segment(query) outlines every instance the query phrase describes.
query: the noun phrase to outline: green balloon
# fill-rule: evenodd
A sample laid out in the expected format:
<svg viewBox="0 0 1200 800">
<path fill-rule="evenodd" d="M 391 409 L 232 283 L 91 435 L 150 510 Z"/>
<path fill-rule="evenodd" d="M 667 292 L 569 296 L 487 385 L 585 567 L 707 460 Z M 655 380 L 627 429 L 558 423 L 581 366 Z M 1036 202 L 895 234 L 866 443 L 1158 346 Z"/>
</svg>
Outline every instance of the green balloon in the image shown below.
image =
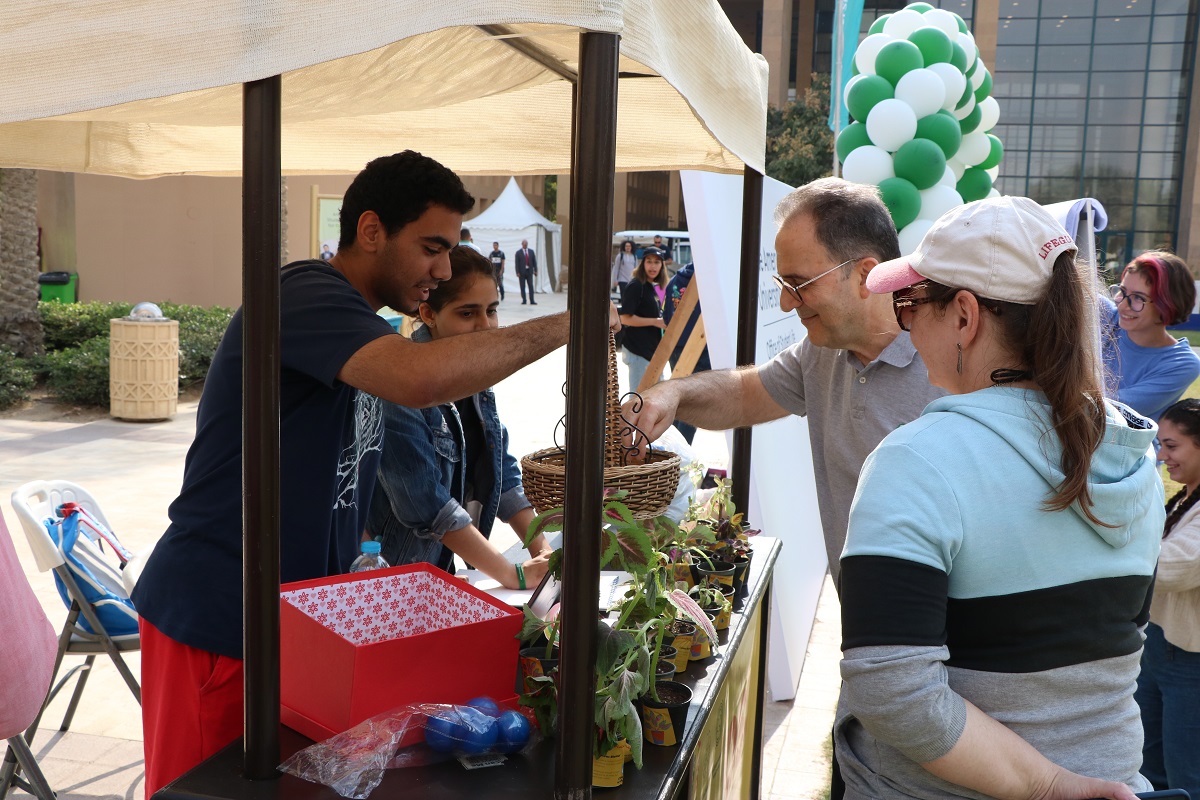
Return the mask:
<svg viewBox="0 0 1200 800">
<path fill-rule="evenodd" d="M 984 76 L 980 85 L 974 92 L 977 103 L 982 101 L 990 95 L 993 87 L 993 80 L 990 72 L 985 69 Z"/>
<path fill-rule="evenodd" d="M 883 46 L 877 55 L 875 65 L 876 73 L 889 81 L 893 87 L 906 74 L 912 70 L 924 68 L 924 61 L 921 52 L 917 46 L 908 40 L 895 40 Z"/>
<path fill-rule="evenodd" d="M 949 62 L 952 54 L 952 44 L 949 38 L 941 29 L 933 27 L 925 27 L 913 31 L 907 38 L 918 47 L 923 57 L 925 66 L 937 63 Z"/>
<path fill-rule="evenodd" d="M 909 181 L 899 177 L 893 177 L 881 181 L 878 187 L 883 201 L 891 215 L 897 230 L 901 230 L 916 219 L 920 210 L 921 200 L 919 190 Z"/>
<path fill-rule="evenodd" d="M 992 189 L 992 180 L 985 170 L 978 167 L 969 167 L 964 170 L 962 178 L 956 183 L 956 189 L 966 202 L 971 202 L 985 198 Z"/>
<path fill-rule="evenodd" d="M 919 190 L 929 189 L 944 176 L 946 165 L 946 158 L 939 145 L 928 139 L 914 138 L 901 146 L 894 156 L 894 167 L 897 177 L 905 179 Z"/>
<path fill-rule="evenodd" d="M 952 54 L 949 62 L 965 73 L 967 66 L 967 59 L 966 52 L 958 42 L 952 42 Z"/>
<path fill-rule="evenodd" d="M 891 17 L 891 13 L 887 14 L 883 14 L 874 21 L 869 28 L 868 35 L 882 32 L 887 20 Z"/>
<path fill-rule="evenodd" d="M 857 121 L 864 123 L 871 109 L 882 100 L 894 98 L 894 89 L 892 84 L 884 78 L 877 75 L 867 75 L 857 79 L 847 92 L 846 103 L 851 116 Z"/>
<path fill-rule="evenodd" d="M 851 58 L 851 77 L 860 74 L 856 59 Z"/>
<path fill-rule="evenodd" d="M 908 10 L 913 10 L 923 14 L 935 7 L 927 2 L 914 2 L 905 7 Z"/>
<path fill-rule="evenodd" d="M 949 111 L 940 110 L 934 114 L 929 115 L 918 120 L 915 137 L 932 141 L 941 149 L 946 159 L 952 158 L 958 152 L 962 139 L 962 132 L 960 123 Z"/>
<path fill-rule="evenodd" d="M 969 33 L 969 30 L 964 20 L 957 13 L 951 12 L 959 29 L 960 32 L 965 33 Z"/>
<path fill-rule="evenodd" d="M 969 81 L 968 81 L 961 96 L 955 108 L 960 109 L 964 107 L 970 100 L 973 95 L 973 88 Z"/>
<path fill-rule="evenodd" d="M 964 74 L 968 79 L 972 77 L 981 65 L 980 59 L 976 58 L 971 64 L 971 66 L 966 70 Z"/>
<path fill-rule="evenodd" d="M 999 138 L 991 134 L 987 134 L 990 145 L 990 153 L 988 157 L 977 166 L 981 169 L 990 169 L 999 166 L 1003 156 L 1003 146 Z"/>
<path fill-rule="evenodd" d="M 964 135 L 968 134 L 976 130 L 981 121 L 982 113 L 980 108 L 977 104 L 968 115 L 960 122 L 961 130 Z"/>
<path fill-rule="evenodd" d="M 839 133 L 836 143 L 836 151 L 839 161 L 844 162 L 849 153 L 861 146 L 870 145 L 871 142 L 867 133 L 865 124 L 861 122 L 853 122 Z"/>
</svg>

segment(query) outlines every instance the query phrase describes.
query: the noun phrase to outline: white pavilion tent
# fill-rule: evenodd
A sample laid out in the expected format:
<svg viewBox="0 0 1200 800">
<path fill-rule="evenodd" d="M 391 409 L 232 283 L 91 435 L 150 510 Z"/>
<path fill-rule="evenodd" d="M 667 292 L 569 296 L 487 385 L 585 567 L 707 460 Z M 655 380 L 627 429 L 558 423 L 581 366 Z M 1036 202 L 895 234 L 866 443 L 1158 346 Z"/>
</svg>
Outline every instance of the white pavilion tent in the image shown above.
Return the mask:
<svg viewBox="0 0 1200 800">
<path fill-rule="evenodd" d="M 538 292 L 557 289 L 559 269 L 562 262 L 561 243 L 561 225 L 550 221 L 531 205 L 514 178 L 510 178 L 509 183 L 492 205 L 474 218 L 464 221 L 464 226 L 470 230 L 475 244 L 486 254 L 490 253 L 493 242 L 497 242 L 507 257 L 504 284 L 507 292 L 519 292 L 515 269 L 515 254 L 524 239 L 536 255 L 538 270 L 535 287 Z"/>
</svg>

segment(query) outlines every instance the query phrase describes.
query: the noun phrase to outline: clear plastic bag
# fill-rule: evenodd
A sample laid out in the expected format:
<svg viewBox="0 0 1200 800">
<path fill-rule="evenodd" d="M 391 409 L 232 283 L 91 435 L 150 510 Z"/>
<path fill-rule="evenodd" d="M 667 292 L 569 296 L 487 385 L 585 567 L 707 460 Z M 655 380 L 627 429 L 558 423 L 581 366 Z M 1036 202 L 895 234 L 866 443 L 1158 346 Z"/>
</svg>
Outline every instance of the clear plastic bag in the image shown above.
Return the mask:
<svg viewBox="0 0 1200 800">
<path fill-rule="evenodd" d="M 480 698 L 467 705 L 430 704 L 411 704 L 377 715 L 342 733 L 299 751 L 279 766 L 281 771 L 312 782 L 329 786 L 341 796 L 361 800 L 369 795 L 382 780 L 384 769 L 430 765 L 461 756 L 525 752 L 540 740 L 535 724 L 522 711 L 507 709 L 486 698 Z"/>
</svg>

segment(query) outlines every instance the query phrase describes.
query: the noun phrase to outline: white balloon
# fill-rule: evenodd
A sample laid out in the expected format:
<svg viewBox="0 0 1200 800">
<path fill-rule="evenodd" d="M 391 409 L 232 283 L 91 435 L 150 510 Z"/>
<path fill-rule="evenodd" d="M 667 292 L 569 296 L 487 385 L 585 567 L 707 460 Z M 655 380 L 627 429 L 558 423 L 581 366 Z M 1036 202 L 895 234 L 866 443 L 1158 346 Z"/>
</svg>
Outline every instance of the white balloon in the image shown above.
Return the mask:
<svg viewBox="0 0 1200 800">
<path fill-rule="evenodd" d="M 961 180 L 967 166 L 958 158 L 957 152 L 955 157 L 947 161 L 947 167 L 953 171 L 955 177 L 954 182 L 956 186 L 958 180 Z"/>
<path fill-rule="evenodd" d="M 875 60 L 881 48 L 893 40 L 893 38 L 884 33 L 876 33 L 868 36 L 860 43 L 855 53 L 855 62 L 860 73 L 866 75 L 876 75 Z"/>
<path fill-rule="evenodd" d="M 999 171 L 999 165 L 985 170 L 986 174 L 990 177 L 993 183 L 998 179 Z"/>
<path fill-rule="evenodd" d="M 903 75 L 895 86 L 895 98 L 907 103 L 912 109 L 918 119 L 936 112 L 942 107 L 945 99 L 945 85 L 938 74 L 928 69 L 914 69 Z"/>
<path fill-rule="evenodd" d="M 989 198 L 997 197 L 1002 196 L 997 189 L 993 187 L 989 192 L 987 196 Z"/>
<path fill-rule="evenodd" d="M 865 122 L 868 136 L 872 143 L 889 152 L 894 152 L 915 136 L 917 124 L 917 116 L 908 104 L 895 98 L 879 101 L 871 110 Z"/>
<path fill-rule="evenodd" d="M 990 96 L 978 103 L 981 113 L 981 121 L 978 129 L 986 133 L 994 128 L 998 122 L 1000 111 L 998 103 L 994 97 Z"/>
<path fill-rule="evenodd" d="M 949 63 L 936 63 L 926 68 L 927 70 L 935 73 L 943 82 L 945 88 L 944 101 L 941 108 L 953 111 L 966 87 L 966 79 L 963 73 L 956 67 Z"/>
<path fill-rule="evenodd" d="M 952 41 L 956 41 L 963 49 L 967 57 L 965 70 L 969 70 L 971 66 L 975 61 L 977 57 L 976 43 L 970 33 L 957 32 L 957 34 L 951 34 Z"/>
<path fill-rule="evenodd" d="M 985 76 L 989 72 L 981 65 L 969 78 L 973 89 L 979 89 L 983 82 Z"/>
<path fill-rule="evenodd" d="M 956 119 L 961 120 L 965 119 L 975 108 L 976 102 L 973 95 L 968 98 L 968 101 L 961 109 L 957 109 L 952 112 Z"/>
<path fill-rule="evenodd" d="M 846 180 L 857 183 L 877 185 L 882 181 L 895 176 L 892 154 L 876 146 L 870 145 L 864 145 L 853 150 L 847 155 L 842 168 L 842 175 Z"/>
<path fill-rule="evenodd" d="M 960 148 L 956 154 L 956 158 L 969 166 L 978 165 L 989 157 L 991 145 L 987 135 L 979 131 L 964 135 Z"/>
<path fill-rule="evenodd" d="M 906 39 L 911 33 L 924 24 L 924 15 L 914 10 L 905 8 L 892 14 L 886 21 L 883 28 L 883 33 L 898 39 Z"/>
<path fill-rule="evenodd" d="M 900 253 L 909 254 L 915 251 L 928 231 L 933 225 L 934 220 L 918 218 L 905 227 L 898 234 Z"/>
<path fill-rule="evenodd" d="M 959 177 L 948 162 L 943 175 L 939 180 L 937 185 L 947 186 L 951 188 L 955 188 Z"/>
<path fill-rule="evenodd" d="M 919 218 L 936 220 L 952 208 L 963 204 L 964 200 L 954 187 L 943 185 L 939 183 L 928 189 L 920 191 L 921 203 Z"/>
<path fill-rule="evenodd" d="M 940 29 L 950 37 L 951 41 L 955 41 L 956 37 L 960 32 L 953 13 L 942 9 L 932 9 L 922 14 L 923 27 L 936 27 Z"/>
</svg>

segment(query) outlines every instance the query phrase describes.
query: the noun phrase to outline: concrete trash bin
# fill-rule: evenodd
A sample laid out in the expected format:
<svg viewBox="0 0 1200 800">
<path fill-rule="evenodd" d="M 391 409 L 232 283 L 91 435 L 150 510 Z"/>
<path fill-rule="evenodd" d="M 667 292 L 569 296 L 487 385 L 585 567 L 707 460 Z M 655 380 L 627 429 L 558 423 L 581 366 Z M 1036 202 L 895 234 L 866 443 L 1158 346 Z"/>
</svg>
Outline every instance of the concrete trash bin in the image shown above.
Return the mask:
<svg viewBox="0 0 1200 800">
<path fill-rule="evenodd" d="M 177 409 L 178 387 L 179 321 L 165 319 L 154 304 L 138 304 L 129 317 L 110 320 L 110 413 L 112 417 L 129 420 L 165 420 L 174 415 Z"/>
</svg>

